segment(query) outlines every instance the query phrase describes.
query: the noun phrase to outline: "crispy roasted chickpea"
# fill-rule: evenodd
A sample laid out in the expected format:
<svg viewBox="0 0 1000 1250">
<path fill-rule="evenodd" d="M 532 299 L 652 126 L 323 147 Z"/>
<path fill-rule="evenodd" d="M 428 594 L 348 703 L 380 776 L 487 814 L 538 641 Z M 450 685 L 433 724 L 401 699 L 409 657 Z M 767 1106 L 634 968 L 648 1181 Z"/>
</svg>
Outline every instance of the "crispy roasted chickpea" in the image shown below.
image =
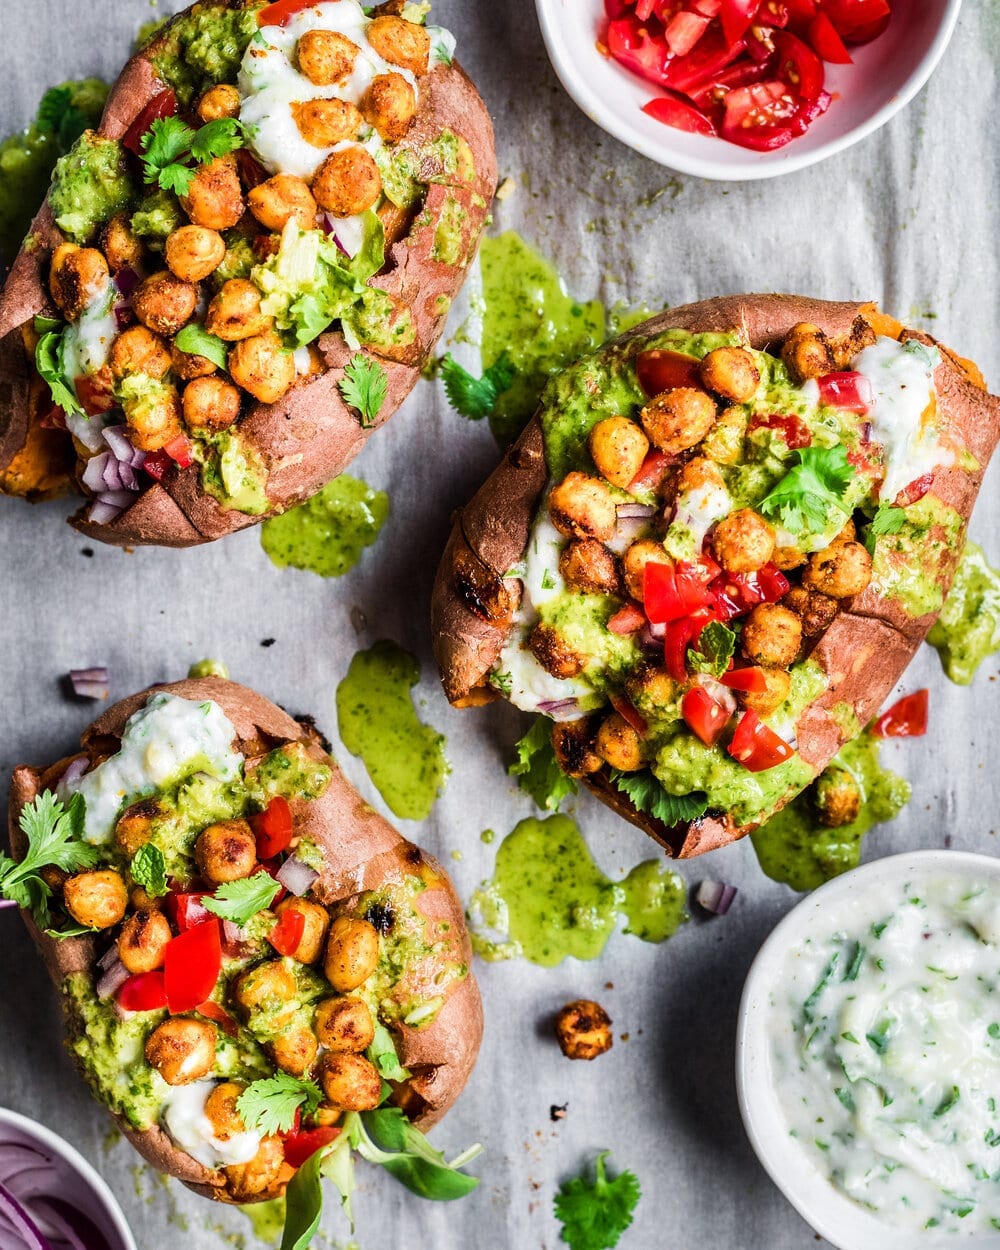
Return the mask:
<svg viewBox="0 0 1000 1250">
<path fill-rule="evenodd" d="M 132 440 L 136 447 L 144 451 L 160 450 L 182 433 L 180 396 L 175 387 L 161 382 L 154 387 L 145 386 L 142 392 L 122 401 Z"/>
<path fill-rule="evenodd" d="M 270 319 L 261 312 L 261 293 L 255 284 L 248 280 L 235 278 L 226 282 L 211 301 L 206 314 L 205 330 L 226 342 L 237 342 L 263 333 L 270 326 Z"/>
<path fill-rule="evenodd" d="M 289 1016 L 294 1015 L 295 1009 L 296 982 L 292 974 L 279 958 L 258 965 L 239 976 L 235 984 L 234 997 L 238 1005 L 248 1014 L 263 1011 L 273 1013 L 283 1006 L 289 1007 Z"/>
<path fill-rule="evenodd" d="M 318 1052 L 317 1038 L 309 1028 L 293 1026 L 275 1035 L 269 1044 L 269 1050 L 276 1064 L 281 1070 L 300 1077 L 305 1074 L 312 1065 Z"/>
<path fill-rule="evenodd" d="M 577 653 L 568 645 L 555 627 L 540 622 L 534 628 L 529 639 L 529 649 L 542 667 L 553 676 L 565 680 L 576 676 L 586 667 L 586 658 Z"/>
<path fill-rule="evenodd" d="M 414 88 L 400 73 L 392 73 L 375 76 L 361 102 L 361 111 L 365 121 L 372 125 L 383 139 L 390 143 L 405 138 L 417 110 L 417 102 Z"/>
<path fill-rule="evenodd" d="M 591 429 L 588 440 L 590 454 L 600 474 L 613 485 L 624 489 L 631 483 L 641 468 L 649 448 L 649 441 L 637 423 L 621 416 L 612 416 L 599 422 Z"/>
<path fill-rule="evenodd" d="M 300 135 L 304 141 L 318 148 L 328 148 L 355 137 L 363 124 L 361 112 L 353 103 L 335 98 L 291 103 L 291 112 Z"/>
<path fill-rule="evenodd" d="M 191 429 L 223 430 L 233 425 L 239 417 L 241 402 L 241 392 L 233 384 L 218 376 L 204 376 L 193 380 L 186 385 L 182 397 L 182 406 L 185 424 Z"/>
<path fill-rule="evenodd" d="M 374 1023 L 371 1012 L 365 1002 L 360 999 L 347 997 L 325 999 L 317 1005 L 315 1019 L 315 1028 L 320 1043 L 330 1050 L 360 1053 L 367 1049 L 374 1039 Z"/>
<path fill-rule="evenodd" d="M 62 243 L 56 249 L 51 259 L 49 286 L 53 300 L 68 321 L 75 321 L 94 298 L 102 293 L 110 279 L 108 264 L 102 253 L 97 248 L 81 248 L 71 243 Z"/>
<path fill-rule="evenodd" d="M 749 422 L 748 414 L 739 407 L 728 407 L 721 413 L 702 443 L 702 451 L 717 464 L 730 465 L 739 463 L 743 458 L 744 441 Z"/>
<path fill-rule="evenodd" d="M 807 555 L 798 548 L 793 546 L 787 547 L 780 547 L 776 546 L 771 560 L 780 571 L 789 571 L 801 567 L 806 561 Z"/>
<path fill-rule="evenodd" d="M 274 403 L 286 393 L 296 380 L 296 367 L 292 353 L 286 350 L 277 335 L 271 330 L 237 342 L 230 354 L 228 363 L 231 379 L 262 403 Z"/>
<path fill-rule="evenodd" d="M 595 750 L 600 757 L 612 767 L 624 772 L 636 771 L 644 766 L 645 760 L 642 739 L 635 729 L 615 711 L 603 721 L 598 731 L 595 743 Z"/>
<path fill-rule="evenodd" d="M 128 327 L 112 341 L 109 357 L 109 364 L 113 377 L 119 381 L 129 374 L 141 374 L 161 380 L 171 367 L 172 362 L 170 350 L 162 338 L 144 325 Z"/>
<path fill-rule="evenodd" d="M 356 989 L 366 981 L 376 969 L 379 958 L 380 948 L 378 932 L 370 923 L 357 917 L 339 916 L 331 923 L 324 958 L 324 972 L 334 989 L 342 993 Z"/>
<path fill-rule="evenodd" d="M 216 1084 L 205 1101 L 204 1112 L 212 1127 L 212 1134 L 218 1141 L 226 1141 L 233 1137 L 246 1131 L 243 1118 L 237 1107 L 237 1101 L 246 1089 L 245 1085 L 239 1082 L 227 1081 Z"/>
<path fill-rule="evenodd" d="M 853 519 L 849 519 L 833 540 L 834 543 L 854 541 L 857 539 L 857 531 L 855 523 Z"/>
<path fill-rule="evenodd" d="M 378 16 L 368 26 L 366 34 L 371 46 L 384 60 L 408 70 L 418 76 L 427 72 L 429 62 L 430 38 L 426 29 L 399 16 Z"/>
<path fill-rule="evenodd" d="M 827 630 L 834 620 L 839 609 L 838 602 L 830 596 L 803 586 L 791 587 L 782 601 L 784 605 L 797 613 L 802 621 L 803 635 L 808 638 L 818 636 Z"/>
<path fill-rule="evenodd" d="M 614 595 L 619 591 L 619 575 L 615 557 L 603 544 L 592 538 L 570 540 L 560 555 L 559 572 L 571 588 L 584 593 Z"/>
<path fill-rule="evenodd" d="M 381 176 L 373 157 L 356 143 L 333 153 L 319 167 L 312 185 L 312 192 L 319 206 L 336 217 L 346 217 L 360 214 L 375 206 L 382 192 Z"/>
<path fill-rule="evenodd" d="M 129 214 L 116 214 L 107 222 L 100 235 L 101 250 L 112 273 L 127 268 L 136 270 L 141 266 L 143 259 L 143 246 L 141 240 L 132 232 Z"/>
<path fill-rule="evenodd" d="M 555 1024 L 556 1037 L 561 1050 L 566 1057 L 573 1060 L 592 1060 L 611 1049 L 613 1042 L 611 1027 L 613 1022 L 602 1006 L 591 1000 L 577 1000 L 566 1005 L 559 1011 Z"/>
<path fill-rule="evenodd" d="M 199 99 L 196 110 L 200 120 L 205 123 L 228 118 L 238 118 L 242 105 L 242 101 L 239 90 L 235 86 L 228 84 L 218 84 L 205 92 Z"/>
<path fill-rule="evenodd" d="M 552 523 L 560 533 L 572 538 L 590 537 L 605 541 L 613 536 L 617 522 L 617 508 L 609 487 L 601 480 L 573 470 L 550 493 L 548 503 Z"/>
<path fill-rule="evenodd" d="M 754 396 L 760 381 L 760 374 L 752 355 L 746 348 L 729 346 L 715 349 L 704 357 L 699 367 L 700 379 L 707 389 L 725 399 L 744 404 Z"/>
<path fill-rule="evenodd" d="M 766 520 L 751 508 L 743 508 L 731 513 L 719 522 L 712 535 L 712 548 L 716 559 L 725 571 L 732 574 L 755 572 L 769 562 L 774 551 L 775 541 L 774 532 Z"/>
<path fill-rule="evenodd" d="M 212 160 L 198 168 L 191 183 L 187 194 L 181 198 L 182 206 L 194 224 L 219 231 L 231 228 L 239 222 L 245 211 L 245 205 L 235 155 L 229 154 Z"/>
<path fill-rule="evenodd" d="M 297 176 L 279 173 L 251 190 L 248 196 L 248 208 L 251 213 L 266 229 L 274 231 L 282 230 L 289 220 L 295 220 L 303 230 L 316 229 L 317 203 L 307 183 Z"/>
<path fill-rule="evenodd" d="M 791 610 L 779 604 L 763 603 L 754 607 L 746 618 L 740 639 L 743 650 L 751 662 L 767 667 L 788 668 L 795 662 L 802 644 L 802 625 L 798 616 Z"/>
<path fill-rule="evenodd" d="M 224 259 L 226 251 L 225 241 L 217 231 L 195 225 L 188 225 L 179 228 L 168 236 L 165 246 L 165 258 L 169 269 L 178 278 L 185 282 L 196 283 L 206 278 L 217 269 Z"/>
<path fill-rule="evenodd" d="M 144 799 L 126 809 L 119 819 L 115 827 L 115 841 L 130 859 L 134 857 L 141 846 L 148 842 L 152 834 L 154 823 L 164 813 L 156 799 Z"/>
<path fill-rule="evenodd" d="M 176 344 L 172 344 L 170 350 L 171 367 L 175 373 L 181 380 L 188 381 L 202 377 L 206 377 L 216 372 L 218 367 L 212 360 L 196 353 L 189 353 L 177 348 Z"/>
<path fill-rule="evenodd" d="M 644 598 L 644 578 L 646 565 L 651 562 L 665 564 L 669 564 L 670 560 L 666 553 L 662 544 L 652 539 L 641 539 L 631 545 L 627 550 L 623 559 L 623 571 L 626 588 L 630 597 L 641 603 Z"/>
<path fill-rule="evenodd" d="M 761 717 L 768 717 L 787 699 L 791 686 L 791 678 L 789 673 L 783 668 L 767 668 L 762 670 L 766 683 L 766 690 L 758 692 L 747 692 L 739 695 L 739 700 L 743 707 L 754 712 Z"/>
<path fill-rule="evenodd" d="M 198 290 L 194 284 L 181 280 L 169 271 L 165 270 L 152 275 L 139 284 L 133 295 L 132 306 L 136 316 L 143 325 L 161 335 L 170 336 L 182 329 L 193 316 L 198 300 Z"/>
<path fill-rule="evenodd" d="M 818 327 L 810 323 L 798 323 L 788 332 L 781 350 L 781 358 L 795 383 L 801 383 L 808 379 L 823 376 L 833 370 L 834 362 L 828 338 Z"/>
<path fill-rule="evenodd" d="M 143 887 L 133 886 L 129 892 L 129 905 L 136 911 L 161 911 L 163 906 L 163 898 L 149 895 Z"/>
<path fill-rule="evenodd" d="M 287 952 L 293 958 L 300 962 L 310 964 L 317 962 L 323 952 L 323 948 L 330 922 L 329 914 L 323 905 L 297 897 L 289 897 L 281 902 L 275 910 L 279 918 L 288 912 L 297 912 L 303 916 L 304 924 L 302 935 L 295 949 Z"/>
<path fill-rule="evenodd" d="M 249 877 L 257 866 L 256 843 L 252 829 L 246 821 L 237 819 L 219 822 L 208 827 L 199 835 L 195 843 L 194 856 L 200 873 L 212 886 Z"/>
<path fill-rule="evenodd" d="M 645 716 L 651 717 L 662 716 L 663 710 L 676 700 L 678 692 L 678 684 L 663 667 L 649 667 L 634 671 L 626 681 L 626 692 L 630 700 L 639 712 Z"/>
<path fill-rule="evenodd" d="M 128 903 L 128 892 L 122 876 L 114 870 L 107 869 L 85 872 L 71 876 L 65 883 L 63 889 L 63 899 L 66 909 L 79 924 L 98 929 L 110 928 L 122 920 Z"/>
<path fill-rule="evenodd" d="M 578 720 L 565 722 L 555 722 L 552 727 L 552 745 L 559 766 L 569 777 L 583 777 L 599 770 L 604 762 L 595 750 L 595 723 L 592 718 L 583 718 Z"/>
<path fill-rule="evenodd" d="M 872 559 L 865 547 L 856 541 L 837 541 L 825 550 L 816 552 L 811 555 L 802 574 L 802 585 L 837 599 L 847 598 L 861 593 L 872 580 Z"/>
<path fill-rule="evenodd" d="M 877 343 L 877 336 L 873 326 L 860 314 L 854 320 L 850 331 L 847 335 L 838 336 L 830 341 L 830 346 L 835 370 L 843 370 L 849 368 L 851 361 L 862 350 Z"/>
<path fill-rule="evenodd" d="M 650 400 L 641 412 L 642 425 L 651 443 L 663 452 L 675 454 L 695 446 L 708 434 L 716 418 L 716 405 L 706 392 L 695 388 L 681 387 L 664 392 Z"/>
<path fill-rule="evenodd" d="M 323 1054 L 320 1064 L 320 1084 L 327 1099 L 336 1106 L 348 1111 L 363 1111 L 377 1108 L 381 1099 L 381 1077 L 372 1063 L 362 1055 L 345 1051 L 328 1051 Z"/>
<path fill-rule="evenodd" d="M 681 466 L 676 478 L 677 495 L 708 491 L 725 491 L 725 481 L 718 467 L 708 458 L 700 455 L 694 457 Z"/>
<path fill-rule="evenodd" d="M 284 1148 L 281 1138 L 276 1135 L 263 1137 L 256 1154 L 249 1162 L 227 1166 L 223 1169 L 226 1179 L 226 1192 L 238 1203 L 246 1203 L 265 1196 L 277 1196 L 280 1191 L 280 1183 L 284 1160 Z"/>
<path fill-rule="evenodd" d="M 833 828 L 852 823 L 860 814 L 862 803 L 862 794 L 856 779 L 845 769 L 838 766 L 829 766 L 819 776 L 813 788 L 813 795 L 817 818 L 820 824 Z"/>
<path fill-rule="evenodd" d="M 299 68 L 310 81 L 319 86 L 341 85 L 352 73 L 361 48 L 341 32 L 317 29 L 308 31 L 299 38 L 297 49 Z"/>
<path fill-rule="evenodd" d="M 215 1027 L 210 1022 L 179 1016 L 164 1021 L 149 1036 L 145 1045 L 145 1057 L 169 1085 L 176 1086 L 187 1084 L 208 1074 L 214 1066 L 217 1035 Z"/>
<path fill-rule="evenodd" d="M 332 1127 L 337 1125 L 343 1117 L 343 1109 L 327 1102 L 321 1102 L 313 1116 L 316 1127 Z"/>
<path fill-rule="evenodd" d="M 142 973 L 152 971 L 163 966 L 165 948 L 173 936 L 169 923 L 162 912 L 154 910 L 139 910 L 128 916 L 123 925 L 117 943 L 119 958 L 130 973 Z"/>
</svg>

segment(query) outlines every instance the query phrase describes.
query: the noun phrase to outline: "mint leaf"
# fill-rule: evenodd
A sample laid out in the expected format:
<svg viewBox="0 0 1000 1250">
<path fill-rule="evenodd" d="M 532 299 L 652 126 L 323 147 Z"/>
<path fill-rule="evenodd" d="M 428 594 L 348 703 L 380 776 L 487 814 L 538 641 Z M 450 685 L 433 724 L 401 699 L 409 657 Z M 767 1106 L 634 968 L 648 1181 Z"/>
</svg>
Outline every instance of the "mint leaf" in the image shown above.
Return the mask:
<svg viewBox="0 0 1000 1250">
<path fill-rule="evenodd" d="M 702 630 L 699 636 L 697 649 L 687 649 L 687 665 L 695 671 L 702 672 L 718 678 L 726 672 L 735 650 L 736 640 L 735 632 L 719 622 L 710 622 Z"/>
<path fill-rule="evenodd" d="M 152 842 L 147 842 L 139 848 L 131 862 L 130 869 L 133 880 L 151 897 L 163 897 L 169 892 L 166 880 L 164 855 Z"/>
</svg>

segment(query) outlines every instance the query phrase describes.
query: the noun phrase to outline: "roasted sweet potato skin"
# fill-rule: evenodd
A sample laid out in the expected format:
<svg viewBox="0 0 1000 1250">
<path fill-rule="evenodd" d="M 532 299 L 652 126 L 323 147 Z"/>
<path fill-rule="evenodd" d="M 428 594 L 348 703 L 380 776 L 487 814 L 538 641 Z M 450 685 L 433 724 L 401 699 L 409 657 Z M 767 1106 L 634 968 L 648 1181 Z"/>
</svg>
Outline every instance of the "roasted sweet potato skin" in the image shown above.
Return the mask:
<svg viewBox="0 0 1000 1250">
<path fill-rule="evenodd" d="M 412 313 L 415 341 L 404 349 L 361 348 L 387 372 L 387 396 L 375 422 L 365 428 L 338 389 L 353 353 L 339 330 L 325 333 L 317 342 L 325 371 L 302 378 L 275 404 L 254 403 L 241 420 L 241 435 L 266 468 L 267 511 L 257 516 L 224 507 L 201 488 L 198 466 L 170 470 L 162 482 L 150 482 L 135 503 L 109 524 L 93 524 L 84 508 L 70 522 L 89 538 L 123 547 L 142 545 L 189 547 L 253 525 L 304 501 L 344 469 L 375 431 L 390 418 L 419 380 L 422 369 L 444 327 L 447 313 L 475 255 L 496 186 L 497 172 L 492 124 L 484 102 L 458 63 L 434 66 L 422 79 L 419 109 L 401 146 L 418 153 L 447 129 L 466 142 L 473 159 L 467 176 L 442 178 L 440 169 L 421 169 L 428 178 L 426 199 L 404 234 L 388 248 L 385 267 L 371 282 Z M 32 396 L 38 380 L 21 336 L 36 315 L 54 315 L 47 281 L 49 257 L 63 239 L 46 200 L 0 294 L 0 490 L 36 498 L 77 490 L 70 452 L 39 465 Z M 111 91 L 98 134 L 118 140 L 163 86 L 151 62 L 169 38 L 169 26 L 130 60 Z M 462 223 L 455 262 L 440 260 L 434 239 L 443 211 Z M 197 8 L 243 8 L 238 0 L 204 0 Z"/>
<path fill-rule="evenodd" d="M 332 780 L 322 797 L 292 802 L 296 830 L 322 847 L 326 866 L 311 891 L 316 900 L 349 913 L 361 894 L 418 872 L 430 883 L 414 904 L 435 931 L 435 941 L 440 949 L 439 923 L 448 921 L 449 944 L 442 956 L 471 969 L 472 954 L 461 904 L 444 870 L 418 847 L 407 841 L 361 798 L 320 745 L 317 733 L 307 722 L 299 722 L 258 693 L 230 681 L 208 677 L 152 687 L 109 708 L 81 736 L 82 755 L 92 762 L 116 750 L 127 719 L 155 693 L 163 691 L 196 701 L 212 700 L 219 705 L 236 730 L 235 747 L 250 762 L 283 743 L 302 742 L 312 757 L 332 768 Z M 460 1094 L 474 1066 L 482 1037 L 483 1019 L 479 989 L 471 974 L 446 986 L 445 1001 L 432 1023 L 418 1030 L 401 1025 L 398 1049 L 401 1062 L 415 1073 L 397 1095 L 416 1124 L 424 1129 L 439 1121 Z M 118 1125 L 146 1161 L 207 1197 L 229 1202 L 223 1172 L 206 1168 L 177 1147 L 159 1126 L 140 1132 L 118 1118 Z M 95 939 L 80 937 L 59 941 L 40 931 L 26 912 L 21 913 L 57 988 L 73 973 L 82 972 L 97 980 Z M 14 771 L 9 802 L 9 833 L 15 858 L 24 854 L 24 840 L 18 822 L 23 807 L 56 782 L 75 755 L 45 767 L 20 766 Z M 67 1011 L 66 1026 L 71 1031 L 77 1022 Z"/>
<path fill-rule="evenodd" d="M 535 418 L 470 502 L 456 514 L 432 594 L 432 626 L 435 654 L 446 694 L 456 706 L 474 705 L 498 697 L 486 680 L 510 632 L 511 619 L 493 619 L 465 592 L 466 570 L 476 568 L 479 585 L 505 585 L 509 596 L 517 597 L 521 583 L 503 575 L 520 561 L 548 479 L 541 429 Z M 831 716 L 831 708 L 847 704 L 861 725 L 867 723 L 896 682 L 936 618 L 931 614 L 915 618 L 872 586 L 847 603 L 810 655 L 828 675 L 827 691 L 805 710 L 797 725 L 799 754 L 818 774 L 844 743 L 843 717 Z M 737 330 L 747 344 L 757 349 L 776 348 L 794 325 L 811 322 L 831 337 L 849 334 L 856 317 L 864 316 L 880 334 L 935 343 L 928 336 L 907 330 L 869 304 L 821 301 L 793 295 L 752 294 L 719 298 L 671 309 L 633 329 L 617 341 L 626 351 L 669 328 L 682 328 L 693 332 Z M 976 469 L 958 463 L 936 470 L 929 490 L 967 523 L 986 468 L 1000 436 L 1000 398 L 986 393 L 979 371 L 942 346 L 942 361 L 935 374 L 939 413 L 945 432 L 976 459 Z M 690 824 L 670 827 L 635 809 L 602 770 L 583 779 L 587 787 L 622 816 L 648 833 L 672 856 L 686 858 L 717 848 L 749 833 L 753 826 L 737 826 L 726 813 L 708 814 Z M 961 535 L 938 571 L 938 582 L 946 591 L 962 552 Z"/>
</svg>

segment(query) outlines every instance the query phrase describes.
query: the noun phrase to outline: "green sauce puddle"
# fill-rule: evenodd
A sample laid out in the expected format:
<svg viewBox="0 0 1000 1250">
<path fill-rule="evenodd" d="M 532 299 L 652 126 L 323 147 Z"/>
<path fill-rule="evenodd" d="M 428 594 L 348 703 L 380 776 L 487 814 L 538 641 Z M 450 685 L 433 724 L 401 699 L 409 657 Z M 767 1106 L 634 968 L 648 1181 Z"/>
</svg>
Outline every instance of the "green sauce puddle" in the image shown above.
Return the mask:
<svg viewBox="0 0 1000 1250">
<path fill-rule="evenodd" d="M 367 483 L 343 473 L 305 503 L 265 522 L 261 527 L 261 544 L 272 562 L 279 567 L 294 567 L 326 577 L 339 577 L 351 570 L 358 562 L 364 549 L 375 543 L 390 511 L 389 495 L 371 488 Z"/>
<path fill-rule="evenodd" d="M 601 955 L 621 914 L 627 921 L 624 931 L 648 942 L 661 942 L 673 935 L 687 917 L 685 910 L 686 887 L 683 879 L 653 859 L 639 864 L 620 882 L 611 881 L 598 866 L 573 819 L 558 814 L 546 819 L 529 818 L 521 821 L 499 846 L 493 879 L 474 892 L 468 913 L 473 947 L 481 957 L 491 962 L 519 957 L 550 968 L 568 957 L 589 961 Z"/>
<path fill-rule="evenodd" d="M 981 663 L 1000 649 L 1000 571 L 990 566 L 981 547 L 971 541 L 966 543 L 961 562 L 939 618 L 928 635 L 927 641 L 937 649 L 945 672 L 949 679 L 960 685 L 969 685 Z"/>
<path fill-rule="evenodd" d="M 243 1205 L 238 1208 L 250 1221 L 255 1238 L 260 1241 L 275 1246 L 280 1243 L 284 1227 L 286 1203 L 284 1196 L 270 1201 Z"/>
<path fill-rule="evenodd" d="M 410 691 L 420 679 L 418 660 L 394 642 L 383 640 L 353 656 L 347 675 L 337 688 L 336 698 L 340 736 L 348 752 L 362 759 L 372 781 L 393 813 L 400 818 L 421 820 L 427 817 L 438 795 L 442 792 L 450 767 L 445 756 L 445 737 L 418 719 Z"/>
<path fill-rule="evenodd" d="M 866 732 L 844 746 L 830 765 L 844 768 L 860 786 L 863 796 L 862 808 L 855 822 L 836 828 L 825 827 L 816 820 L 810 789 L 804 792 L 752 834 L 751 839 L 761 868 L 767 876 L 802 892 L 813 890 L 828 880 L 858 865 L 863 838 L 875 824 L 894 819 L 910 799 L 911 787 L 907 781 L 882 767 L 879 756 L 879 740 Z"/>
</svg>

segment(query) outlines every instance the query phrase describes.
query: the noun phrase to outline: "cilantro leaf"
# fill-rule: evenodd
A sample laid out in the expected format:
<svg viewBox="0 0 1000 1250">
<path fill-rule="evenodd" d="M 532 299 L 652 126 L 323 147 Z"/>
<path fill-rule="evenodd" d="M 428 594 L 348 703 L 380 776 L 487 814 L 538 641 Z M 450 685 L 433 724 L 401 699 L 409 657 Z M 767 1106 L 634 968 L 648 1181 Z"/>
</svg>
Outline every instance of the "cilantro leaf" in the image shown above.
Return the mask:
<svg viewBox="0 0 1000 1250">
<path fill-rule="evenodd" d="M 611 782 L 629 798 L 638 811 L 648 814 L 670 826 L 696 819 L 705 813 L 708 806 L 707 795 L 700 791 L 678 796 L 667 792 L 656 777 L 648 769 L 628 774 L 612 769 L 610 775 Z"/>
<path fill-rule="evenodd" d="M 725 673 L 735 650 L 736 633 L 720 622 L 710 622 L 704 627 L 699 635 L 697 649 L 687 649 L 687 663 L 693 670 L 719 677 Z"/>
<path fill-rule="evenodd" d="M 576 782 L 562 771 L 556 759 L 552 743 L 552 724 L 546 716 L 538 716 L 529 730 L 516 744 L 517 758 L 508 768 L 509 775 L 519 777 L 518 787 L 532 797 L 539 808 L 556 811 L 564 799 L 577 792 Z"/>
<path fill-rule="evenodd" d="M 867 529 L 865 540 L 865 545 L 870 555 L 873 555 L 877 537 L 899 533 L 906 521 L 906 515 L 905 510 L 890 503 L 880 503 L 878 508 Z"/>
<path fill-rule="evenodd" d="M 339 386 L 345 404 L 359 412 L 362 428 L 370 428 L 374 423 L 386 399 L 388 387 L 388 377 L 380 363 L 358 352 L 347 364 Z"/>
<path fill-rule="evenodd" d="M 400 1063 L 392 1033 L 380 1022 L 376 1020 L 374 1039 L 366 1052 L 368 1058 L 376 1067 L 384 1081 L 404 1081 L 412 1074 Z"/>
<path fill-rule="evenodd" d="M 561 1240 L 575 1250 L 610 1250 L 617 1245 L 623 1232 L 631 1225 L 634 1211 L 642 1194 L 637 1177 L 630 1171 L 624 1171 L 612 1180 L 607 1179 L 604 1162 L 610 1152 L 602 1151 L 595 1161 L 595 1180 L 592 1185 L 582 1177 L 575 1177 L 562 1185 L 554 1201 L 555 1216 L 562 1223 Z"/>
<path fill-rule="evenodd" d="M 131 861 L 130 870 L 133 880 L 151 897 L 165 896 L 168 892 L 164 857 L 161 851 L 150 841 L 140 847 Z"/>
<path fill-rule="evenodd" d="M 31 911 L 36 924 L 43 929 L 48 929 L 50 922 L 49 904 L 52 894 L 51 888 L 41 875 L 41 869 L 52 867 L 70 873 L 94 866 L 98 860 L 98 849 L 82 840 L 86 800 L 77 792 L 65 806 L 51 791 L 45 791 L 22 809 L 18 823 L 29 844 L 21 862 L 0 853 L 0 895 Z"/>
<path fill-rule="evenodd" d="M 505 351 L 478 379 L 471 374 L 448 352 L 441 360 L 440 371 L 449 403 L 461 415 L 473 420 L 478 420 L 492 415 L 499 395 L 509 388 L 517 372 Z"/>
<path fill-rule="evenodd" d="M 40 103 L 36 123 L 38 130 L 55 137 L 61 150 L 66 151 L 72 146 L 92 121 L 92 116 L 74 103 L 74 88 L 67 85 L 51 88 L 45 92 Z"/>
<path fill-rule="evenodd" d="M 796 450 L 799 461 L 778 483 L 758 506 L 758 511 L 773 520 L 777 520 L 792 534 L 823 531 L 828 525 L 831 510 L 839 510 L 846 522 L 851 510 L 845 502 L 845 496 L 856 475 L 856 469 L 848 462 L 846 449 L 840 444 L 831 448 L 813 447 Z"/>
<path fill-rule="evenodd" d="M 47 383 L 53 401 L 67 414 L 83 414 L 83 409 L 78 400 L 65 370 L 63 351 L 63 334 L 50 328 L 38 340 L 35 353 L 35 364 L 40 377 Z"/>
<path fill-rule="evenodd" d="M 255 128 L 245 126 L 235 118 L 221 118 L 205 124 L 196 131 L 190 145 L 191 154 L 197 163 L 204 164 L 214 159 L 228 154 L 242 147 Z"/>
<path fill-rule="evenodd" d="M 201 901 L 207 910 L 241 927 L 247 924 L 257 913 L 268 908 L 280 889 L 280 884 L 266 871 L 261 870 L 250 877 L 219 885 L 213 897 L 204 897 Z"/>
<path fill-rule="evenodd" d="M 149 129 L 140 139 L 145 182 L 182 195 L 186 194 L 194 177 L 194 171 L 182 163 L 190 156 L 192 144 L 195 138 L 195 131 L 175 115 L 154 120 Z"/>
<path fill-rule="evenodd" d="M 289 1131 L 293 1126 L 298 1110 L 306 1117 L 315 1112 L 323 1098 L 320 1088 L 312 1081 L 299 1079 L 283 1071 L 279 1071 L 272 1077 L 251 1082 L 237 1100 L 237 1108 L 248 1130 L 255 1130 L 265 1135 Z"/>
<path fill-rule="evenodd" d="M 192 321 L 175 336 L 174 343 L 178 350 L 193 355 L 199 355 L 213 362 L 216 366 L 224 371 L 228 369 L 228 353 L 225 341 L 209 333 L 200 325 Z"/>
</svg>

